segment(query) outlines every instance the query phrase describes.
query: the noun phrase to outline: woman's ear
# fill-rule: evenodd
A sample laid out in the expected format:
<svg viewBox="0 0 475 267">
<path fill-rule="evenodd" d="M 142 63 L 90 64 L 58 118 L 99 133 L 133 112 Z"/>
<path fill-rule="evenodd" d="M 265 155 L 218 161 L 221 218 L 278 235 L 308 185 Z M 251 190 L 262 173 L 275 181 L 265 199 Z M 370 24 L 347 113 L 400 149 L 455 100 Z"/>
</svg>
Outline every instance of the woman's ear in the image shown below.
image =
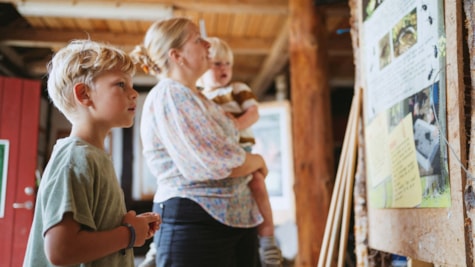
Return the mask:
<svg viewBox="0 0 475 267">
<path fill-rule="evenodd" d="M 87 106 L 91 105 L 92 101 L 89 94 L 89 88 L 86 84 L 82 83 L 76 83 L 73 88 L 74 94 L 74 98 L 82 105 Z"/>
<path fill-rule="evenodd" d="M 172 48 L 172 49 L 169 50 L 168 55 L 168 56 L 174 64 L 179 65 L 183 63 L 179 63 L 183 61 L 181 57 L 181 55 L 177 49 Z"/>
</svg>

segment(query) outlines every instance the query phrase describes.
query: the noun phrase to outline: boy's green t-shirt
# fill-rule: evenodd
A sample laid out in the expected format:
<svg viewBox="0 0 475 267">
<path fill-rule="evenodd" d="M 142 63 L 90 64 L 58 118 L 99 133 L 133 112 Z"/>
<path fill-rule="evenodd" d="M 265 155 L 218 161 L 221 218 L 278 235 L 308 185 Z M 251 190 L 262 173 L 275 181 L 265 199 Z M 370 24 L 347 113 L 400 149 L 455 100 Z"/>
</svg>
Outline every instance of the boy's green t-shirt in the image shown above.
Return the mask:
<svg viewBox="0 0 475 267">
<path fill-rule="evenodd" d="M 99 231 L 110 230 L 120 226 L 126 211 L 125 203 L 122 190 L 116 176 L 110 156 L 106 152 L 95 147 L 78 138 L 70 137 L 60 140 L 56 143 L 50 160 L 46 168 L 40 183 L 33 222 L 30 232 L 27 249 L 23 266 L 32 267 L 55 266 L 48 262 L 44 250 L 44 235 L 48 229 L 60 222 L 65 212 L 72 212 L 74 219 L 86 229 L 92 231 Z M 133 250 L 129 248 L 123 256 L 118 250 L 117 252 L 95 261 L 81 264 L 76 266 L 105 266 L 109 267 L 116 266 L 134 266 Z"/>
</svg>

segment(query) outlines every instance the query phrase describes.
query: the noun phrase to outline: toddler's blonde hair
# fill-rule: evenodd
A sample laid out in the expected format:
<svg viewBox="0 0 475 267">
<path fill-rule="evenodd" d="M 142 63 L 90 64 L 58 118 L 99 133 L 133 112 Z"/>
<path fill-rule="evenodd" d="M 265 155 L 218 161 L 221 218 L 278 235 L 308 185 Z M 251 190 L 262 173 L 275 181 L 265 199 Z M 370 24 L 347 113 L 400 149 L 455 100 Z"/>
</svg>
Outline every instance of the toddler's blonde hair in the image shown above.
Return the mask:
<svg viewBox="0 0 475 267">
<path fill-rule="evenodd" d="M 209 53 L 212 60 L 224 60 L 229 61 L 230 64 L 233 65 L 233 61 L 234 59 L 232 50 L 228 44 L 228 43 L 221 39 L 217 37 L 209 37 L 204 39 L 210 43 Z"/>
<path fill-rule="evenodd" d="M 115 47 L 89 40 L 74 40 L 56 53 L 48 64 L 48 75 L 47 88 L 49 96 L 53 103 L 66 117 L 69 121 L 73 121 L 76 106 L 73 89 L 75 84 L 84 83 L 92 89 L 95 78 L 106 71 L 118 70 L 133 76 L 135 73 L 135 66 L 131 58 L 123 51 Z"/>
</svg>

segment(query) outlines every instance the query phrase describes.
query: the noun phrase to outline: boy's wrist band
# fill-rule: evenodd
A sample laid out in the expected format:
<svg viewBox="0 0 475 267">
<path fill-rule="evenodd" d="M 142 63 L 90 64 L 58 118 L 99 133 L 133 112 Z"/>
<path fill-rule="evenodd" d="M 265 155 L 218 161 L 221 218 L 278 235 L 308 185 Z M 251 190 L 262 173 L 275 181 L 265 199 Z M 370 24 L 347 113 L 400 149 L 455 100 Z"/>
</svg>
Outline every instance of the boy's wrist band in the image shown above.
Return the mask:
<svg viewBox="0 0 475 267">
<path fill-rule="evenodd" d="M 125 249 L 121 250 L 122 254 L 126 255 L 125 254 L 125 250 L 128 249 L 133 248 L 135 243 L 136 235 L 134 227 L 131 224 L 127 223 L 123 223 L 122 226 L 124 226 L 128 228 L 130 233 L 130 241 L 128 245 Z"/>
</svg>

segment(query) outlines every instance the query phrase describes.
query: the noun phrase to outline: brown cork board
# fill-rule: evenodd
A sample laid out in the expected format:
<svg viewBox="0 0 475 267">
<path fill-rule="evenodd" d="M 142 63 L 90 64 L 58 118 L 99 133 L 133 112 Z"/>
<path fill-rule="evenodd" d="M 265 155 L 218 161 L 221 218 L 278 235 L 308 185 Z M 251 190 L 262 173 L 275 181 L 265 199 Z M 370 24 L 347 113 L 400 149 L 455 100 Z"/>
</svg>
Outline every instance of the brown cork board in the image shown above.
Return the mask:
<svg viewBox="0 0 475 267">
<path fill-rule="evenodd" d="M 411 258 L 446 266 L 471 266 L 471 251 L 467 250 L 463 194 L 463 186 L 466 181 L 465 175 L 460 166 L 460 162 L 466 162 L 466 145 L 464 123 L 463 104 L 464 92 L 462 64 L 462 15 L 463 9 L 461 0 L 444 1 L 446 46 L 446 66 L 445 78 L 446 84 L 447 138 L 452 150 L 448 153 L 448 164 L 450 180 L 451 200 L 451 206 L 447 208 L 394 208 L 388 209 L 368 208 L 368 222 L 369 226 L 368 241 L 370 248 L 378 250 L 406 256 Z M 359 53 L 360 56 L 355 57 L 356 71 L 361 77 L 361 84 L 354 85 L 364 89 L 365 79 L 362 69 L 362 51 L 355 47 L 355 53 Z M 361 29 L 363 17 L 354 20 L 354 28 Z M 351 7 L 362 11 L 363 1 L 357 1 L 356 5 Z M 353 14 L 363 14 L 357 11 Z M 357 42 L 359 46 L 362 42 Z M 416 1 L 422 3 L 425 1 Z"/>
</svg>

